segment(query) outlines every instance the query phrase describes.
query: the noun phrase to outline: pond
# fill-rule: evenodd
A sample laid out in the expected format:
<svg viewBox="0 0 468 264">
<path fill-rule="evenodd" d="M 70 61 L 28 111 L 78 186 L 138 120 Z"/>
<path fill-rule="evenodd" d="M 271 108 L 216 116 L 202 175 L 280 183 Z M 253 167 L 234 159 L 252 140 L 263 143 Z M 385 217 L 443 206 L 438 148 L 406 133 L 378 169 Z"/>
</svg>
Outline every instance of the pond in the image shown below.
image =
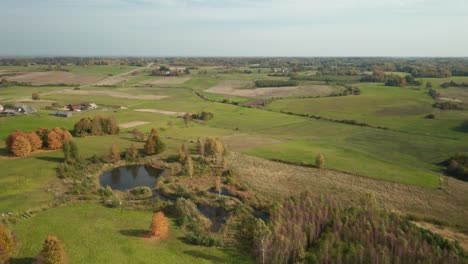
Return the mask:
<svg viewBox="0 0 468 264">
<path fill-rule="evenodd" d="M 128 190 L 134 188 L 134 187 L 145 186 L 153 188 L 157 180 L 157 178 L 163 174 L 164 170 L 159 169 L 146 165 L 131 165 L 127 166 L 124 166 L 112 169 L 105 172 L 99 177 L 100 185 L 103 187 L 110 186 L 114 190 Z"/>
</svg>

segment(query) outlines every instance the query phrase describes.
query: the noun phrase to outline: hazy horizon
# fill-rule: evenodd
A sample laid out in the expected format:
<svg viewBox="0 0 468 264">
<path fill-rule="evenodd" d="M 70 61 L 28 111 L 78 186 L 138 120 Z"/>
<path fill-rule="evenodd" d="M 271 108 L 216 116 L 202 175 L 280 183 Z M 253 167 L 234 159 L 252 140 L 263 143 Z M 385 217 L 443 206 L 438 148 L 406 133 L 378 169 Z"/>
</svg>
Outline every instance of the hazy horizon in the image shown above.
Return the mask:
<svg viewBox="0 0 468 264">
<path fill-rule="evenodd" d="M 98 0 L 94 1 L 54 0 L 37 1 L 27 0 L 2 0 L 3 14 L 0 18 L 0 33 L 4 36 L 0 44 L 0 57 L 28 56 L 171 57 L 468 57 L 468 35 L 463 33 L 468 22 L 468 3 L 461 0 L 442 1 L 428 0 L 384 0 L 380 1 L 362 0 L 351 1 L 333 0 L 292 0 L 288 1 L 270 0 L 237 1 L 229 0 Z"/>
</svg>

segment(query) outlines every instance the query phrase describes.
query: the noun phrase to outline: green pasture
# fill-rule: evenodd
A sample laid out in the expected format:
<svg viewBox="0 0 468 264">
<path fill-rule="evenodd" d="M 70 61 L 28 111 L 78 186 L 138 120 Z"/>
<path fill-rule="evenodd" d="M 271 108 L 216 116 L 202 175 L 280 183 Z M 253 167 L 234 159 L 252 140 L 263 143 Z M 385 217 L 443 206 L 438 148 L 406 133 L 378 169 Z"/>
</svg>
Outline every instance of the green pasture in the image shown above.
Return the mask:
<svg viewBox="0 0 468 264">
<path fill-rule="evenodd" d="M 210 248 L 190 245 L 183 242 L 182 237 L 182 231 L 173 223 L 170 228 L 170 236 L 166 241 L 149 241 L 143 237 L 149 230 L 152 214 L 150 212 L 113 209 L 93 204 L 75 204 L 48 210 L 30 219 L 23 220 L 12 227 L 18 241 L 19 247 L 18 251 L 12 259 L 12 263 L 31 263 L 33 258 L 40 252 L 43 242 L 48 235 L 54 235 L 64 242 L 68 263 L 150 263 L 154 262 L 163 263 L 253 263 L 248 257 L 238 255 L 232 250 L 221 248 Z"/>
</svg>

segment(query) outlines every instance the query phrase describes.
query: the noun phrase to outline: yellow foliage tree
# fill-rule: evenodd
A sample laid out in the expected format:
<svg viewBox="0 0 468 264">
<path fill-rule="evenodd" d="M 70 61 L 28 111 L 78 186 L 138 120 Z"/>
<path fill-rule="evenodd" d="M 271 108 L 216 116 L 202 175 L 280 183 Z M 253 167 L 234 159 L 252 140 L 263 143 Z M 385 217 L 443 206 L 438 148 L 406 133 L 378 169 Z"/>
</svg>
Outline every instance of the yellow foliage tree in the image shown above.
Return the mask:
<svg viewBox="0 0 468 264">
<path fill-rule="evenodd" d="M 151 235 L 157 239 L 159 240 L 163 240 L 167 238 L 168 237 L 169 229 L 169 222 L 167 218 L 165 216 L 163 212 L 158 212 L 153 215 L 151 226 L 150 225 L 151 231 Z"/>
</svg>

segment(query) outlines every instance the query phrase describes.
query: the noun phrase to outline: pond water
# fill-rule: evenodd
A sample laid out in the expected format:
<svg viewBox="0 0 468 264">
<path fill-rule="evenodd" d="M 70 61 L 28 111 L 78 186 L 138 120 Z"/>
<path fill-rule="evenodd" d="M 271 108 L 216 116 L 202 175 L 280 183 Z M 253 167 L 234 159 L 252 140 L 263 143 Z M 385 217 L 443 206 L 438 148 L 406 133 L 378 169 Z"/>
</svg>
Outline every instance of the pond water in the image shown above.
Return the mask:
<svg viewBox="0 0 468 264">
<path fill-rule="evenodd" d="M 153 188 L 156 182 L 158 177 L 161 176 L 164 170 L 159 169 L 146 165 L 130 165 L 112 169 L 105 172 L 99 177 L 100 185 L 103 187 L 110 186 L 114 190 L 126 190 L 141 186 L 145 186 Z"/>
</svg>

